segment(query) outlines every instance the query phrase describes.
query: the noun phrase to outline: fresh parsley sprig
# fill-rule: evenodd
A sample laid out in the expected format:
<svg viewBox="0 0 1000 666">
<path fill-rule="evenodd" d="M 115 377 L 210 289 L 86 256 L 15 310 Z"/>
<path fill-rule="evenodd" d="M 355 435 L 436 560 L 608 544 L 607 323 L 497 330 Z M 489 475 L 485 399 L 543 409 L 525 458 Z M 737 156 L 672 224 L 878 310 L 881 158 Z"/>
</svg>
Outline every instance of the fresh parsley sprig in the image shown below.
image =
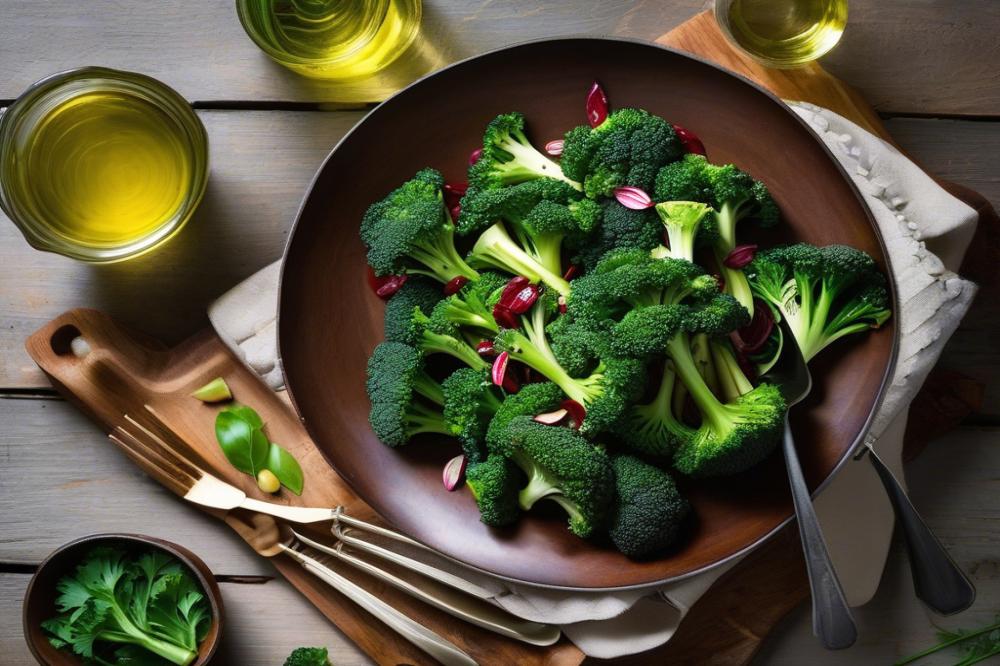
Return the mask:
<svg viewBox="0 0 1000 666">
<path fill-rule="evenodd" d="M 962 656 L 955 666 L 970 666 L 981 662 L 993 656 L 1000 655 L 1000 614 L 992 624 L 975 630 L 950 630 L 940 629 L 937 633 L 939 643 L 924 650 L 895 662 L 893 666 L 905 666 L 934 653 L 952 646 L 960 646 Z"/>
</svg>

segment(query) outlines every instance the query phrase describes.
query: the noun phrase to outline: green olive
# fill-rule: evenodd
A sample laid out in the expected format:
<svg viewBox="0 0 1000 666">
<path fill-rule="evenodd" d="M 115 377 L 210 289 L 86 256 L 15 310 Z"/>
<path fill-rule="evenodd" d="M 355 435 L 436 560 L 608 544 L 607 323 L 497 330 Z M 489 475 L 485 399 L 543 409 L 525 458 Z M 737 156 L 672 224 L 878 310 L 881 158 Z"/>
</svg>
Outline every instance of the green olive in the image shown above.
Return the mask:
<svg viewBox="0 0 1000 666">
<path fill-rule="evenodd" d="M 280 483 L 277 477 L 269 470 L 263 469 L 257 474 L 257 485 L 263 492 L 270 493 L 277 493 L 280 487 Z"/>
</svg>

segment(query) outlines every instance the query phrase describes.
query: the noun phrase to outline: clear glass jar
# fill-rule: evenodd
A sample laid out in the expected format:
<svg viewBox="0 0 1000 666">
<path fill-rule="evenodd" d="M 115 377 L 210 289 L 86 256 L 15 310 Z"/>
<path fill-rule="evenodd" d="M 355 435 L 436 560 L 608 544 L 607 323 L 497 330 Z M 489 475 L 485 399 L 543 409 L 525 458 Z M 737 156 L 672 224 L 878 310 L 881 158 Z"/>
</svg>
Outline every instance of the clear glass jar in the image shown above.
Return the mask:
<svg viewBox="0 0 1000 666">
<path fill-rule="evenodd" d="M 85 67 L 55 74 L 32 85 L 0 116 L 0 206 L 33 247 L 89 262 L 114 262 L 137 256 L 161 244 L 177 233 L 190 218 L 206 190 L 208 174 L 208 140 L 205 128 L 186 100 L 170 87 L 145 75 L 97 67 Z"/>
<path fill-rule="evenodd" d="M 319 79 L 348 80 L 372 76 L 399 58 L 418 35 L 422 12 L 422 0 L 236 0 L 237 13 L 246 32 L 255 44 L 276 62 L 304 76 Z"/>
</svg>

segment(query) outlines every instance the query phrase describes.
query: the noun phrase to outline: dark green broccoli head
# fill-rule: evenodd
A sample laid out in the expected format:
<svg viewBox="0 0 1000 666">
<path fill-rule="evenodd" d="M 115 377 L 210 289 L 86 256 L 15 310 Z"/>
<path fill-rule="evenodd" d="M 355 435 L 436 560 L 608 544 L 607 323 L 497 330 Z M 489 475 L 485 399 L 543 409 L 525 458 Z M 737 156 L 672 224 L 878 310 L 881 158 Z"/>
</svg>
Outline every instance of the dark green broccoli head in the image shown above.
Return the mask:
<svg viewBox="0 0 1000 666">
<path fill-rule="evenodd" d="M 469 368 L 463 368 L 454 372 L 442 382 L 444 401 L 444 419 L 452 434 L 458 438 L 469 461 L 478 462 L 485 458 L 486 449 L 485 445 L 486 429 L 503 402 L 498 389 L 493 383 L 488 370 L 473 370 Z"/>
<path fill-rule="evenodd" d="M 419 331 L 415 330 L 412 321 L 414 308 L 419 308 L 425 315 L 430 315 L 443 296 L 440 285 L 426 277 L 412 276 L 406 282 L 389 300 L 386 305 L 384 324 L 385 339 L 389 341 L 403 342 L 412 346 L 419 343 Z"/>
<path fill-rule="evenodd" d="M 565 396 L 558 386 L 549 382 L 525 384 L 517 393 L 507 395 L 487 429 L 487 446 L 490 453 L 498 453 L 508 450 L 509 440 L 507 429 L 512 420 L 519 416 L 533 416 L 558 410 Z"/>
<path fill-rule="evenodd" d="M 654 193 L 654 200 L 659 202 L 670 201 L 689 201 L 713 204 L 712 189 L 708 178 L 707 171 L 710 166 L 705 157 L 694 153 L 688 153 L 680 160 L 666 165 L 657 173 Z"/>
<path fill-rule="evenodd" d="M 414 306 L 407 317 L 401 306 L 393 309 L 391 316 L 387 307 L 386 328 L 386 336 L 389 341 L 401 342 L 417 349 L 425 356 L 436 354 L 448 354 L 474 369 L 485 369 L 490 366 L 478 355 L 476 350 L 465 341 L 457 324 L 439 311 L 434 319 L 425 314 L 420 307 Z"/>
<path fill-rule="evenodd" d="M 557 361 L 572 378 L 589 375 L 594 369 L 602 356 L 610 353 L 606 334 L 574 321 L 567 314 L 557 318 L 547 326 L 546 331 L 550 340 L 551 349 Z"/>
<path fill-rule="evenodd" d="M 631 456 L 621 455 L 613 458 L 612 463 L 615 475 L 616 496 L 617 500 L 609 534 L 617 549 L 631 558 L 640 558 L 662 550 L 675 542 L 690 511 L 690 505 L 679 493 L 675 483 L 668 473 Z"/>
<path fill-rule="evenodd" d="M 526 415 L 512 419 L 508 427 L 509 442 L 507 454 L 528 477 L 528 485 L 520 491 L 519 502 L 522 509 L 528 510 L 540 499 L 549 499 L 558 503 L 568 514 L 570 530 L 576 535 L 586 538 L 601 530 L 607 522 L 614 496 L 614 476 L 609 457 L 602 448 L 591 443 L 577 432 L 569 428 L 539 424 Z"/>
<path fill-rule="evenodd" d="M 841 337 L 880 327 L 891 315 L 891 306 L 885 279 L 872 258 L 862 251 L 847 246 L 835 245 L 820 248 L 802 243 L 794 245 L 772 248 L 758 253 L 746 270 L 753 293 L 771 304 L 786 321 L 805 359 L 810 360 L 823 349 Z"/>
<path fill-rule="evenodd" d="M 463 235 L 481 232 L 500 219 L 516 222 L 522 221 L 536 205 L 543 201 L 564 204 L 580 199 L 581 195 L 565 181 L 544 177 L 507 187 L 484 189 L 469 189 L 461 200 L 461 212 L 457 225 L 458 232 Z"/>
<path fill-rule="evenodd" d="M 486 460 L 468 465 L 466 472 L 466 482 L 479 508 L 482 523 L 492 526 L 506 526 L 516 521 L 520 513 L 519 492 L 523 477 L 516 464 L 502 455 L 490 455 Z"/>
<path fill-rule="evenodd" d="M 617 355 L 641 358 L 662 354 L 668 342 L 680 331 L 684 330 L 686 320 L 692 316 L 692 309 L 686 305 L 672 304 L 668 305 L 653 305 L 630 310 L 611 330 L 611 348 Z"/>
<path fill-rule="evenodd" d="M 663 233 L 663 228 L 657 215 L 651 209 L 635 210 L 627 208 L 616 201 L 612 200 L 604 203 L 602 217 L 599 227 L 585 241 L 576 245 L 576 253 L 572 261 L 587 271 L 591 271 L 605 255 L 613 251 L 634 249 L 648 252 L 661 244 Z"/>
<path fill-rule="evenodd" d="M 717 284 L 696 265 L 688 261 L 670 258 L 653 258 L 648 251 L 634 250 L 617 250 L 605 256 L 591 272 L 573 281 L 573 288 L 567 303 L 567 311 L 574 319 L 599 330 L 621 320 L 632 309 L 655 305 L 680 303 L 690 300 L 702 300 L 717 292 Z"/>
<path fill-rule="evenodd" d="M 283 666 L 332 666 L 329 660 L 327 648 L 313 647 L 301 647 L 294 650 L 285 661 Z"/>
<path fill-rule="evenodd" d="M 782 436 L 786 404 L 778 387 L 770 384 L 761 384 L 732 403 L 720 403 L 718 408 L 702 409 L 703 422 L 691 438 L 680 445 L 674 456 L 674 467 L 680 472 L 691 477 L 707 477 L 731 475 L 745 471 L 761 462 L 773 452 Z"/>
<path fill-rule="evenodd" d="M 423 169 L 413 178 L 370 207 L 364 215 L 361 225 L 361 237 L 368 250 L 367 261 L 377 276 L 414 272 L 429 275 L 445 284 L 457 276 L 476 279 L 479 275 L 465 263 L 454 247 L 454 229 L 445 208 L 441 191 L 443 179 L 440 173 L 432 169 Z"/>
<path fill-rule="evenodd" d="M 580 189 L 580 185 L 565 176 L 559 165 L 533 147 L 525 134 L 525 122 L 522 114 L 515 112 L 499 115 L 489 123 L 484 133 L 482 155 L 469 169 L 468 180 L 470 187 L 478 190 L 499 188 L 539 178 L 548 177 L 562 180 L 576 189 Z"/>
<path fill-rule="evenodd" d="M 588 197 L 594 198 L 610 196 L 616 188 L 628 185 L 648 189 L 652 187 L 658 171 L 663 165 L 679 158 L 683 153 L 683 149 L 671 125 L 661 118 L 639 109 L 621 109 L 610 114 L 600 126 L 593 128 L 582 126 L 575 128 L 566 134 L 560 165 L 569 177 L 584 183 L 584 190 Z"/>
<path fill-rule="evenodd" d="M 441 386 L 426 373 L 421 353 L 413 348 L 397 342 L 384 342 L 377 346 L 368 362 L 368 376 L 366 387 L 371 406 L 370 423 L 377 437 L 385 444 L 392 447 L 400 446 L 419 433 L 452 434 L 444 420 L 440 406 L 443 402 L 444 396 Z"/>
</svg>

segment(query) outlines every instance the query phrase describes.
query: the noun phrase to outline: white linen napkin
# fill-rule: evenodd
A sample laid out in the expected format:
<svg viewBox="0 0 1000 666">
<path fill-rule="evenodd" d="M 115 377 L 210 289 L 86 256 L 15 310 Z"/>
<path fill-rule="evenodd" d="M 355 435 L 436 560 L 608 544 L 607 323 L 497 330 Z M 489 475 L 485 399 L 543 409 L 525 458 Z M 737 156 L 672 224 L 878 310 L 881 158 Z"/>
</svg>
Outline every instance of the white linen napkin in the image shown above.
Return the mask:
<svg viewBox="0 0 1000 666">
<path fill-rule="evenodd" d="M 977 288 L 955 274 L 978 222 L 975 211 L 940 188 L 932 179 L 890 145 L 833 112 L 805 103 L 788 103 L 817 132 L 864 194 L 882 233 L 900 292 L 895 317 L 902 336 L 896 370 L 882 405 L 876 416 L 868 439 L 901 480 L 901 453 L 907 408 L 969 306 Z M 608 658 L 641 652 L 668 642 L 690 608 L 735 561 L 657 590 L 604 593 L 568 593 L 511 584 L 468 570 L 466 575 L 496 593 L 495 603 L 525 619 L 561 625 L 567 637 L 589 656 Z M 851 606 L 863 604 L 875 593 L 888 551 L 893 525 L 892 509 L 868 461 L 850 461 L 815 501 L 837 572 Z M 276 318 L 279 263 L 273 263 L 231 290 L 210 306 L 209 317 L 220 336 L 272 389 L 283 390 L 283 377 L 276 361 Z"/>
</svg>

